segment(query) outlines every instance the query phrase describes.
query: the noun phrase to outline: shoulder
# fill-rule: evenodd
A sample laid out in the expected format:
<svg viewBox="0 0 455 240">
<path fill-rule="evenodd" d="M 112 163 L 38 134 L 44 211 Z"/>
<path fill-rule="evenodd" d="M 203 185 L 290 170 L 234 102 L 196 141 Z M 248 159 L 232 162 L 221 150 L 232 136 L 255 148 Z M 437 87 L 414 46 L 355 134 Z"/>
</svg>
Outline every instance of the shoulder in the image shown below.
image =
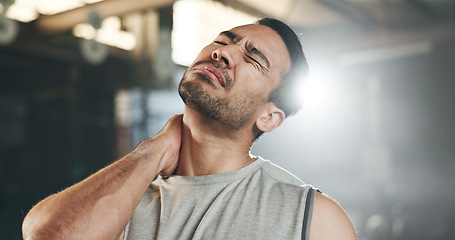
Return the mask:
<svg viewBox="0 0 455 240">
<path fill-rule="evenodd" d="M 259 157 L 259 159 L 257 160 L 263 161 L 262 168 L 267 174 L 275 180 L 280 183 L 282 183 L 295 186 L 301 186 L 305 184 L 297 177 L 291 173 L 267 160 L 265 160 Z"/>
<path fill-rule="evenodd" d="M 315 195 L 314 206 L 312 220 L 310 234 L 310 239 L 316 239 L 320 240 L 327 239 L 335 239 L 348 240 L 357 239 L 355 230 L 347 215 L 337 202 L 336 202 L 331 198 L 324 194 L 317 192 Z"/>
</svg>

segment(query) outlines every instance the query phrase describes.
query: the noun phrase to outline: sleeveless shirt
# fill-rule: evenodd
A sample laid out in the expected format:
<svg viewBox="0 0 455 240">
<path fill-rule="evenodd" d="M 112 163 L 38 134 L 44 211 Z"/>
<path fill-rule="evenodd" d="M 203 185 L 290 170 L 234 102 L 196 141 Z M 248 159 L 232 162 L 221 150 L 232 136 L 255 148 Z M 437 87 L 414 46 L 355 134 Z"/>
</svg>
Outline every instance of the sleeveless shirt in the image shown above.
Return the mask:
<svg viewBox="0 0 455 240">
<path fill-rule="evenodd" d="M 125 230 L 124 240 L 151 239 L 304 239 L 308 237 L 311 220 L 314 191 L 310 185 L 305 184 L 292 174 L 268 161 L 259 157 L 256 161 L 236 171 L 218 174 L 198 176 L 160 176 L 151 183 L 137 207 Z"/>
</svg>

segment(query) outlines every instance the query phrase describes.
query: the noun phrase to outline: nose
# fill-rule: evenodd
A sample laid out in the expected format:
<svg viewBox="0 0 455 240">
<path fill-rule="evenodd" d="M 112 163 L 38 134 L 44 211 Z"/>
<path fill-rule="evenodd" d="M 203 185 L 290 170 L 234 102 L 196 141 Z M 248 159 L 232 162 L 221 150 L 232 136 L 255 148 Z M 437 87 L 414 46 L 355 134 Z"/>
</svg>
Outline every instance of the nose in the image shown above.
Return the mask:
<svg viewBox="0 0 455 240">
<path fill-rule="evenodd" d="M 235 58 L 235 51 L 234 46 L 226 45 L 227 46 L 223 46 L 216 49 L 212 52 L 211 57 L 212 59 L 217 61 L 222 62 L 227 66 L 225 67 L 229 69 L 233 67 L 234 67 L 235 63 L 236 63 Z"/>
</svg>

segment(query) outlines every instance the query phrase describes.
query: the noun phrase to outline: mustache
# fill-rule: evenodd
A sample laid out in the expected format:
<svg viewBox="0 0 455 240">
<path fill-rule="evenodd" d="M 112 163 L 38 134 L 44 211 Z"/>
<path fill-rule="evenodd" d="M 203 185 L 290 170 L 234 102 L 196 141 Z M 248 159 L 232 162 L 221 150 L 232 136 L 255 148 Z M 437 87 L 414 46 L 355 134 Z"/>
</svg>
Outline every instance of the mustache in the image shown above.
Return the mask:
<svg viewBox="0 0 455 240">
<path fill-rule="evenodd" d="M 212 65 L 216 68 L 220 70 L 220 72 L 224 79 L 225 81 L 227 91 L 228 90 L 232 87 L 233 83 L 233 81 L 227 71 L 226 65 L 218 61 L 212 60 L 202 60 L 204 61 L 199 61 L 194 64 L 193 67 L 193 68 L 203 64 L 207 64 L 207 63 Z"/>
</svg>

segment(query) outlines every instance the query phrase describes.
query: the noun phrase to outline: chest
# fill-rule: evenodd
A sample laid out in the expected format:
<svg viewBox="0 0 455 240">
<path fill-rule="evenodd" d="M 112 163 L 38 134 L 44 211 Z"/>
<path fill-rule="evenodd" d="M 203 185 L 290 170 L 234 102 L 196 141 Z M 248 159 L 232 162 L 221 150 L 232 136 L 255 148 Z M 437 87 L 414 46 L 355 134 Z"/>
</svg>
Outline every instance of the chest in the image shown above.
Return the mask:
<svg viewBox="0 0 455 240">
<path fill-rule="evenodd" d="M 280 184 L 264 184 L 247 181 L 213 185 L 181 186 L 161 186 L 156 189 L 150 189 L 145 195 L 135 212 L 128 228 L 126 239 L 300 239 L 304 208 L 305 190 L 298 191 L 293 187 Z"/>
</svg>

